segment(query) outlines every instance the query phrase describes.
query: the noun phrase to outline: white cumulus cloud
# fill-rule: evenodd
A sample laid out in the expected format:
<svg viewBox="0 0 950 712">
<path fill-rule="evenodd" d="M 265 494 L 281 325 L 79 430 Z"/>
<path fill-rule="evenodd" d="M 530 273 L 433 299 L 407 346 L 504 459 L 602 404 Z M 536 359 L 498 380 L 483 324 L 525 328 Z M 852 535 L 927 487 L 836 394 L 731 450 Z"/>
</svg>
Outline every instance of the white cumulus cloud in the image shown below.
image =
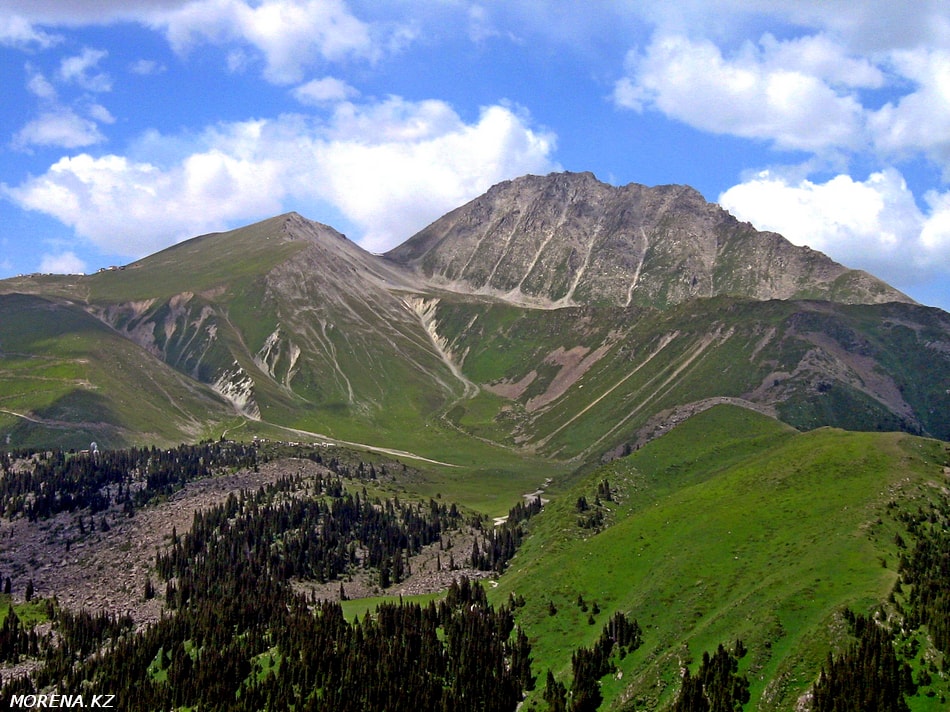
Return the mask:
<svg viewBox="0 0 950 712">
<path fill-rule="evenodd" d="M 657 35 L 644 52 L 632 51 L 627 57 L 627 75 L 616 83 L 613 96 L 617 106 L 642 111 L 652 108 L 700 130 L 771 142 L 779 148 L 812 151 L 841 147 L 858 148 L 864 140 L 862 107 L 854 97 L 841 87 L 848 83 L 876 87 L 882 78 L 868 63 L 845 56 L 825 39 L 781 42 L 768 36 L 758 45 L 747 43 L 733 56 L 728 57 L 710 40 L 692 40 L 682 35 Z"/>
<path fill-rule="evenodd" d="M 86 93 L 68 105 L 62 102 L 57 87 L 30 64 L 25 67 L 27 78 L 26 86 L 29 93 L 38 99 L 38 114 L 13 136 L 12 147 L 25 151 L 35 146 L 56 147 L 70 149 L 90 146 L 106 141 L 99 124 L 113 124 L 115 119 L 106 107 L 91 99 L 91 94 Z M 89 92 L 107 91 L 112 85 L 107 75 L 93 71 L 100 60 L 106 56 L 105 52 L 84 50 L 81 54 L 63 59 L 54 79 L 61 87 L 65 84 L 74 83 Z"/>
<path fill-rule="evenodd" d="M 649 43 L 628 53 L 624 73 L 614 84 L 612 96 L 615 106 L 640 112 L 654 111 L 702 131 L 762 141 L 779 150 L 803 151 L 838 165 L 857 156 L 869 157 L 882 166 L 923 157 L 939 167 L 950 180 L 950 16 L 945 3 L 922 0 L 912 13 L 890 3 L 868 0 L 842 7 L 813 0 L 792 2 L 690 3 L 676 12 L 661 13 Z M 756 40 L 729 41 L 716 31 L 716 26 L 697 26 L 697 18 L 709 19 L 712 9 L 734 20 L 747 37 L 756 17 L 794 22 L 794 35 L 780 39 L 766 32 Z M 676 32 L 671 17 L 691 18 Z"/>
<path fill-rule="evenodd" d="M 877 148 L 883 153 L 902 157 L 921 152 L 943 167 L 944 172 L 950 175 L 950 50 L 914 49 L 895 53 L 890 61 L 895 71 L 915 87 L 899 99 L 888 103 L 873 113 L 869 121 Z"/>
<path fill-rule="evenodd" d="M 36 71 L 28 64 L 27 69 L 29 77 L 27 83 L 27 87 L 30 93 L 42 100 L 55 101 L 57 97 L 57 92 L 54 86 L 46 78 L 43 74 Z"/>
<path fill-rule="evenodd" d="M 527 173 L 545 173 L 556 168 L 550 158 L 555 142 L 554 135 L 527 127 L 525 118 L 503 105 L 484 108 L 476 124 L 466 124 L 446 103 L 430 101 L 412 105 L 395 98 L 364 114 L 357 112 L 338 119 L 334 139 L 314 145 L 316 163 L 326 169 L 319 177 L 324 196 L 363 230 L 362 245 L 372 251 L 383 251 L 394 246 L 443 214 L 480 194 L 497 182 Z"/>
<path fill-rule="evenodd" d="M 0 46 L 8 46 L 22 48 L 30 48 L 37 47 L 43 49 L 51 47 L 62 41 L 61 36 L 53 35 L 35 27 L 33 23 L 24 15 L 0 12 Z"/>
<path fill-rule="evenodd" d="M 900 173 L 892 167 L 872 174 L 864 181 L 857 181 L 847 175 L 838 175 L 824 182 L 788 178 L 766 171 L 724 192 L 719 198 L 720 204 L 739 219 L 750 222 L 759 229 L 779 232 L 795 244 L 808 246 L 830 254 L 849 267 L 864 269 L 900 287 L 922 282 L 950 269 L 950 194 L 931 192 L 926 195 L 927 211 L 921 210 Z"/>
<path fill-rule="evenodd" d="M 66 82 L 74 83 L 89 91 L 96 92 L 107 92 L 112 90 L 112 80 L 108 74 L 98 71 L 98 65 L 109 53 L 104 50 L 97 50 L 90 48 L 84 48 L 80 54 L 65 58 L 61 61 L 59 73 L 61 79 Z"/>
<path fill-rule="evenodd" d="M 185 238 L 222 227 L 227 221 L 253 215 L 279 212 L 279 193 L 272 195 L 268 188 L 273 179 L 273 169 L 266 161 L 252 162 L 211 150 L 191 155 L 171 169 L 162 170 L 151 164 L 134 162 L 120 156 L 109 155 L 98 158 L 86 154 L 60 159 L 45 174 L 7 192 L 23 207 L 52 215 L 105 251 L 130 256 L 140 256 Z"/>
<path fill-rule="evenodd" d="M 70 108 L 56 107 L 41 113 L 36 119 L 27 123 L 15 136 L 13 146 L 22 149 L 32 146 L 50 146 L 70 149 L 84 147 L 100 143 L 105 140 L 95 122 L 78 114 Z"/>
<path fill-rule="evenodd" d="M 393 96 L 379 104 L 341 106 L 328 125 L 298 115 L 219 125 L 206 130 L 195 145 L 151 133 L 143 144 L 161 160 L 110 155 L 95 157 L 85 153 L 60 159 L 44 173 L 5 190 L 6 195 L 22 207 L 52 215 L 103 250 L 136 258 L 184 238 L 306 205 L 333 207 L 363 233 L 359 240 L 368 249 L 381 251 L 394 246 L 450 209 L 488 189 L 494 183 L 529 172 L 545 172 L 558 168 L 549 158 L 554 149 L 554 135 L 531 127 L 529 118 L 508 106 L 485 107 L 476 121 L 468 124 L 447 104 L 435 101 L 411 102 Z"/>
<path fill-rule="evenodd" d="M 326 77 L 319 79 L 314 79 L 294 89 L 292 93 L 295 99 L 301 103 L 307 105 L 317 106 L 336 103 L 354 98 L 359 95 L 359 91 L 344 81 L 334 77 Z"/>
<path fill-rule="evenodd" d="M 263 57 L 265 65 L 264 76 L 270 81 L 280 84 L 296 83 L 303 78 L 305 70 L 324 61 L 340 61 L 351 57 L 372 58 L 378 54 L 368 25 L 354 16 L 342 0 L 265 0 L 253 3 L 242 0 L 197 0 L 169 12 L 152 15 L 151 24 L 163 28 L 172 46 L 182 54 L 203 43 L 230 45 L 235 42 L 242 42 L 257 50 Z"/>
</svg>

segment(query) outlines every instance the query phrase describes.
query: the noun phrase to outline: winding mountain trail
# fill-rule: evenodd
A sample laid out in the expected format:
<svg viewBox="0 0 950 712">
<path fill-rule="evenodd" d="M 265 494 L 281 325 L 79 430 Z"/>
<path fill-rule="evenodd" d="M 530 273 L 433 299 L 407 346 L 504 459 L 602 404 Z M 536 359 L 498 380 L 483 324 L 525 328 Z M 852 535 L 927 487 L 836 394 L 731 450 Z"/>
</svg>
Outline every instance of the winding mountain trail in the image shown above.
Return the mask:
<svg viewBox="0 0 950 712">
<path fill-rule="evenodd" d="M 268 423 L 273 427 L 300 435 L 314 438 L 332 444 L 361 449 L 373 452 L 411 459 L 437 465 L 461 469 L 461 465 L 433 459 L 407 451 L 371 445 L 357 442 L 338 439 L 321 433 Z"/>
</svg>

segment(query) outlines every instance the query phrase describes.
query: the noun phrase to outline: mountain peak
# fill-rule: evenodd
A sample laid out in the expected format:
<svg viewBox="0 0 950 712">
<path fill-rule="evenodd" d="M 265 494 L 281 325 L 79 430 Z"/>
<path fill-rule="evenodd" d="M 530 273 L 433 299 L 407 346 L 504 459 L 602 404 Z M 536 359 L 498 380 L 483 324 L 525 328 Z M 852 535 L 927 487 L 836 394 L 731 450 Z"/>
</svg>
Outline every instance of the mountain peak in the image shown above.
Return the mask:
<svg viewBox="0 0 950 712">
<path fill-rule="evenodd" d="M 355 245 L 346 236 L 329 225 L 308 219 L 295 211 L 291 211 L 278 217 L 283 222 L 281 227 L 283 234 L 291 239 L 302 239 L 306 241 L 330 238 Z"/>
<path fill-rule="evenodd" d="M 384 256 L 413 270 L 439 287 L 499 296 L 519 303 L 549 306 L 596 304 L 669 306 L 693 298 L 725 294 L 759 299 L 820 298 L 857 303 L 912 301 L 905 295 L 868 275 L 861 277 L 819 252 L 795 246 L 776 233 L 761 232 L 737 219 L 687 185 L 646 186 L 634 183 L 618 187 L 599 181 L 591 172 L 525 176 L 498 184 L 479 197 L 441 218 Z"/>
</svg>

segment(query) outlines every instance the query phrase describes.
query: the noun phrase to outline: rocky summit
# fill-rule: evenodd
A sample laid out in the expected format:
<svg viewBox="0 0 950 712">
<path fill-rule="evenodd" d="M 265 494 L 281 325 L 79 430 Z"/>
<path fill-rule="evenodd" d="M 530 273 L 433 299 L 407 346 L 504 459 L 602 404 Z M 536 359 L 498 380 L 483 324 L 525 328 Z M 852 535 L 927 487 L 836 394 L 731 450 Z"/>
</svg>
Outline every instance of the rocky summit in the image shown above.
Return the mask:
<svg viewBox="0 0 950 712">
<path fill-rule="evenodd" d="M 910 302 L 907 296 L 866 273 L 845 268 L 818 251 L 793 245 L 779 234 L 760 231 L 738 220 L 688 186 L 674 185 L 651 187 L 635 184 L 617 187 L 598 181 L 592 173 L 562 173 L 545 176 L 526 176 L 496 185 L 485 194 L 441 218 L 384 256 L 389 260 L 408 267 L 425 280 L 447 289 L 497 296 L 520 304 L 551 307 L 591 304 L 667 307 L 694 298 L 721 295 L 741 296 L 759 300 L 804 298 L 825 299 L 845 303 Z"/>
</svg>

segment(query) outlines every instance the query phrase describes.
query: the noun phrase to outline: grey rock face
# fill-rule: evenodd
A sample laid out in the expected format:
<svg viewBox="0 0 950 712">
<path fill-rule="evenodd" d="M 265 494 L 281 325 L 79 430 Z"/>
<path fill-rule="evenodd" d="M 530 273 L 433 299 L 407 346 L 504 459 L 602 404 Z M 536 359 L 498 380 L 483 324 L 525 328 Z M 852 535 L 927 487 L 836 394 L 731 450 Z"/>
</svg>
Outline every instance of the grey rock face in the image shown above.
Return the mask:
<svg viewBox="0 0 950 712">
<path fill-rule="evenodd" d="M 687 186 L 646 186 L 635 184 L 617 187 L 600 182 L 590 173 L 562 173 L 545 176 L 527 176 L 493 186 L 487 193 L 444 216 L 384 256 L 391 261 L 407 266 L 437 286 L 453 290 L 500 296 L 518 303 L 549 307 L 590 304 L 671 306 L 691 298 L 725 294 L 760 299 L 818 298 L 850 303 L 911 302 L 910 298 L 870 275 L 850 270 L 808 247 L 796 247 L 778 234 L 759 231 L 740 221 Z"/>
</svg>

